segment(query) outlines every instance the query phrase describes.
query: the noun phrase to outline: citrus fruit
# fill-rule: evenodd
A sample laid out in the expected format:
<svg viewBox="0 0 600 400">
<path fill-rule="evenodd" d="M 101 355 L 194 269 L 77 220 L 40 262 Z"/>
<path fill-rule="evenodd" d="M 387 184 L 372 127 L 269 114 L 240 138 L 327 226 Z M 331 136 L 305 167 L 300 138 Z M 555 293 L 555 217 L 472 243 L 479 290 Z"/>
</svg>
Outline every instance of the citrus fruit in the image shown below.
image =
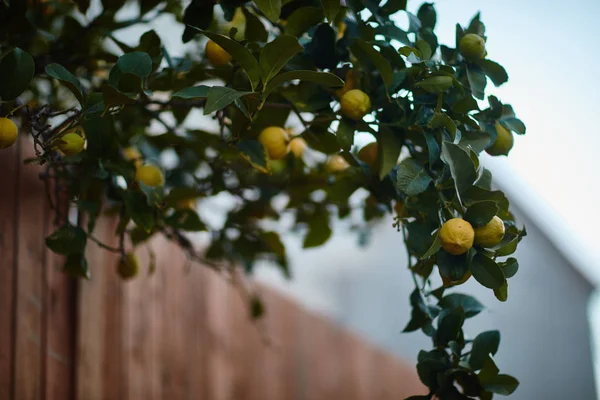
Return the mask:
<svg viewBox="0 0 600 400">
<path fill-rule="evenodd" d="M 325 165 L 325 169 L 330 173 L 342 172 L 342 171 L 346 170 L 349 166 L 349 165 L 344 158 L 340 155 L 333 155 L 335 156 L 331 156 L 326 162 Z"/>
<path fill-rule="evenodd" d="M 472 225 L 468 222 L 461 218 L 452 218 L 444 223 L 439 232 L 439 236 L 443 249 L 447 252 L 454 255 L 460 255 L 465 253 L 473 246 L 474 238 L 474 231 Z"/>
<path fill-rule="evenodd" d="M 472 276 L 470 271 L 467 271 L 460 280 L 453 281 L 449 278 L 442 275 L 438 268 L 438 271 L 442 280 L 444 288 L 445 287 L 447 287 L 456 286 L 464 283 Z"/>
<path fill-rule="evenodd" d="M 137 148 L 133 147 L 128 147 L 123 150 L 124 156 L 125 159 L 129 161 L 133 161 L 135 166 L 138 167 L 142 164 L 142 159 L 143 157 L 141 153 Z"/>
<path fill-rule="evenodd" d="M 196 207 L 197 201 L 196 199 L 192 198 L 187 198 L 189 199 L 185 199 L 179 200 L 176 204 L 176 208 L 180 210 L 184 210 L 188 209 L 192 210 Z"/>
<path fill-rule="evenodd" d="M 209 40 L 206 45 L 205 52 L 207 58 L 213 65 L 218 67 L 223 66 L 229 63 L 232 58 L 230 54 L 226 51 L 219 45 L 213 41 Z"/>
<path fill-rule="evenodd" d="M 459 52 L 467 59 L 471 60 L 475 60 L 482 59 L 486 54 L 485 44 L 485 40 L 480 36 L 472 33 L 468 33 L 462 37 L 459 43 Z"/>
<path fill-rule="evenodd" d="M 307 145 L 306 141 L 302 138 L 300 137 L 296 137 L 291 140 L 289 144 L 289 150 L 293 153 L 296 158 L 301 158 L 307 146 Z"/>
<path fill-rule="evenodd" d="M 514 138 L 512 132 L 507 129 L 498 122 L 495 126 L 495 128 L 497 135 L 496 139 L 492 146 L 488 147 L 486 150 L 487 153 L 494 156 L 504 155 L 508 155 L 514 144 Z"/>
<path fill-rule="evenodd" d="M 369 96 L 359 89 L 352 89 L 345 93 L 340 100 L 341 108 L 341 113 L 346 117 L 353 120 L 360 120 L 371 110 L 371 102 Z"/>
<path fill-rule="evenodd" d="M 136 171 L 136 179 L 141 182 L 148 186 L 152 187 L 156 187 L 164 185 L 164 176 L 161 169 L 154 165 L 149 164 L 138 167 Z"/>
<path fill-rule="evenodd" d="M 0 118 L 0 149 L 7 148 L 11 146 L 16 142 L 18 134 L 18 129 L 16 125 L 13 121 L 8 118 L 2 117 L 4 118 Z"/>
<path fill-rule="evenodd" d="M 345 78 L 344 86 L 341 88 L 335 91 L 336 97 L 340 98 L 346 93 L 351 90 L 356 88 L 357 83 L 356 80 L 356 73 L 351 69 L 347 71 Z"/>
<path fill-rule="evenodd" d="M 495 246 L 501 242 L 504 236 L 505 232 L 505 227 L 503 221 L 498 216 L 494 216 L 486 225 L 479 227 L 474 228 L 474 244 L 484 247 L 491 247 Z"/>
<path fill-rule="evenodd" d="M 85 144 L 85 140 L 82 135 L 76 131 L 72 131 L 64 134 L 56 141 L 56 146 L 63 154 L 68 156 L 73 155 L 80 153 L 83 149 Z"/>
<path fill-rule="evenodd" d="M 124 279 L 129 279 L 134 277 L 138 274 L 139 270 L 139 261 L 136 255 L 130 252 L 125 255 L 125 258 L 120 259 L 117 265 L 117 271 L 120 277 Z"/>
<path fill-rule="evenodd" d="M 367 164 L 373 169 L 377 167 L 378 157 L 378 146 L 377 142 L 371 142 L 359 150 L 358 154 L 358 158 Z"/>
<path fill-rule="evenodd" d="M 275 126 L 270 126 L 261 131 L 258 138 L 259 142 L 262 143 L 265 148 L 269 158 L 272 160 L 277 160 L 282 158 L 288 153 L 287 140 L 287 132 L 283 128 Z"/>
</svg>

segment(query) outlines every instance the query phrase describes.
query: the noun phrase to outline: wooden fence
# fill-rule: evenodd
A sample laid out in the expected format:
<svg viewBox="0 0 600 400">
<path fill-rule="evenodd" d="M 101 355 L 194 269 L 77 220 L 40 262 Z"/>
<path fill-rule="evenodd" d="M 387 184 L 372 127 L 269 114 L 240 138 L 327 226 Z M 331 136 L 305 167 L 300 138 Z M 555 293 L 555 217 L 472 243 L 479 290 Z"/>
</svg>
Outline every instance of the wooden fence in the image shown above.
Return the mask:
<svg viewBox="0 0 600 400">
<path fill-rule="evenodd" d="M 44 238 L 53 230 L 52 215 L 35 167 L 22 165 L 20 149 L 0 150 L 0 169 L 3 173 L 0 209 L 0 399 L 93 400 L 225 399 L 240 400 L 400 399 L 424 391 L 411 365 L 407 365 L 334 326 L 325 319 L 305 311 L 284 296 L 266 288 L 260 289 L 268 311 L 261 323 L 255 325 L 249 320 L 246 306 L 238 294 L 221 278 L 202 267 L 184 268 L 184 257 L 179 250 L 160 240 L 154 243 L 157 254 L 157 272 L 149 276 L 144 274 L 130 282 L 122 282 L 115 273 L 115 255 L 89 244 L 87 257 L 94 277 L 89 281 L 76 281 L 61 274 L 62 259 L 45 249 Z M 111 220 L 101 220 L 95 232 L 110 245 L 115 227 Z M 143 266 L 147 261 L 147 253 L 141 248 L 139 254 Z"/>
</svg>

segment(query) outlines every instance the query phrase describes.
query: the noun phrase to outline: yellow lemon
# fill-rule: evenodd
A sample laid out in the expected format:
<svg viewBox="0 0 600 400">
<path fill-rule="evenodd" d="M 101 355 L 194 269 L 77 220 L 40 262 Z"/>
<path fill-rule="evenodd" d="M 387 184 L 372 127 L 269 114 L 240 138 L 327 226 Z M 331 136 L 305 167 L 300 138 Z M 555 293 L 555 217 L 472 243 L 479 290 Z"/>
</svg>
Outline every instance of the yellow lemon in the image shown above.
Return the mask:
<svg viewBox="0 0 600 400">
<path fill-rule="evenodd" d="M 334 173 L 341 172 L 345 170 L 349 167 L 349 165 L 344 158 L 340 155 L 334 155 L 327 160 L 325 165 L 325 169 L 330 173 Z"/>
<path fill-rule="evenodd" d="M 83 149 L 85 144 L 85 140 L 81 134 L 76 131 L 72 131 L 62 135 L 56 142 L 56 146 L 63 154 L 68 156 L 73 155 L 80 153 Z"/>
<path fill-rule="evenodd" d="M 117 271 L 120 277 L 124 279 L 129 279 L 134 277 L 138 274 L 139 270 L 139 261 L 136 255 L 130 252 L 126 254 L 125 258 L 121 258 L 117 265 Z"/>
<path fill-rule="evenodd" d="M 352 89 L 345 93 L 340 100 L 341 108 L 341 113 L 348 118 L 354 120 L 360 120 L 371 110 L 371 102 L 369 96 L 359 89 Z"/>
<path fill-rule="evenodd" d="M 336 97 L 340 98 L 346 93 L 351 90 L 356 88 L 357 84 L 356 73 L 351 69 L 347 71 L 345 78 L 344 86 L 341 88 L 335 91 Z"/>
<path fill-rule="evenodd" d="M 188 209 L 192 210 L 196 207 L 197 201 L 197 200 L 193 198 L 188 198 L 190 199 L 185 199 L 179 200 L 176 204 L 176 208 L 180 210 L 184 210 Z"/>
<path fill-rule="evenodd" d="M 268 156 L 271 160 L 277 160 L 282 158 L 288 153 L 287 138 L 287 132 L 283 128 L 275 126 L 270 126 L 261 131 L 258 138 L 259 142 L 263 144 L 267 152 Z"/>
<path fill-rule="evenodd" d="M 141 153 L 137 148 L 133 147 L 128 147 L 124 149 L 123 148 L 123 153 L 126 160 L 131 161 L 133 161 L 135 166 L 137 167 L 141 166 L 143 157 Z"/>
<path fill-rule="evenodd" d="M 154 165 L 149 164 L 138 167 L 136 171 L 136 179 L 141 182 L 148 186 L 152 187 L 156 187 L 164 185 L 164 176 L 162 172 L 158 167 Z"/>
<path fill-rule="evenodd" d="M 494 216 L 486 225 L 479 227 L 474 228 L 474 244 L 484 247 L 491 247 L 495 246 L 501 242 L 504 236 L 505 232 L 505 227 L 503 221 L 498 216 Z"/>
<path fill-rule="evenodd" d="M 485 40 L 480 36 L 472 33 L 468 33 L 462 37 L 459 43 L 459 52 L 467 59 L 471 60 L 475 60 L 482 59 L 486 54 L 485 44 Z"/>
<path fill-rule="evenodd" d="M 439 274 L 442 280 L 444 288 L 445 287 L 450 287 L 459 285 L 464 283 L 472 276 L 470 271 L 467 271 L 461 279 L 454 281 L 447 277 L 443 276 L 439 270 L 438 268 L 438 270 Z"/>
<path fill-rule="evenodd" d="M 514 144 L 514 138 L 512 132 L 507 129 L 498 122 L 495 126 L 495 128 L 497 135 L 496 139 L 493 145 L 487 148 L 486 151 L 489 154 L 495 156 L 504 155 L 508 155 Z"/>
<path fill-rule="evenodd" d="M 474 230 L 470 223 L 461 218 L 452 218 L 444 223 L 439 232 L 439 236 L 443 249 L 447 252 L 454 255 L 460 255 L 465 253 L 473 246 L 474 238 Z"/>
<path fill-rule="evenodd" d="M 206 45 L 205 52 L 206 56 L 211 63 L 212 64 L 217 67 L 223 66 L 229 63 L 232 59 L 231 55 L 226 51 L 219 45 L 211 40 L 209 40 Z"/>
<path fill-rule="evenodd" d="M 377 142 L 371 142 L 359 150 L 358 154 L 358 158 L 367 164 L 373 169 L 377 167 L 378 157 L 378 146 Z"/>
<path fill-rule="evenodd" d="M 289 150 L 293 153 L 296 158 L 302 158 L 304 152 L 307 146 L 307 145 L 306 141 L 302 138 L 300 137 L 296 137 L 291 140 L 289 144 Z"/>
<path fill-rule="evenodd" d="M 13 121 L 8 118 L 0 118 L 0 149 L 7 148 L 11 146 L 16 142 L 18 135 L 18 129 L 16 125 Z"/>
</svg>

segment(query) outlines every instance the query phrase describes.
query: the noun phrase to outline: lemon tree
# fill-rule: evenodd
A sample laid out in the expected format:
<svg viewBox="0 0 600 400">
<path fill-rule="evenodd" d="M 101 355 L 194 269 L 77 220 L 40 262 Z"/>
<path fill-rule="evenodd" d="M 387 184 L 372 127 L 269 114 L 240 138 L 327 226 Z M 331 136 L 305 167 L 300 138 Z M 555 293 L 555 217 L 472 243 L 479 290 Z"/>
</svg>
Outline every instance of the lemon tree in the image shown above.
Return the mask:
<svg viewBox="0 0 600 400">
<path fill-rule="evenodd" d="M 61 0 L 53 1 L 0 1 L 0 153 L 14 151 L 16 142 L 33 147 L 34 160 L 46 169 L 40 179 L 51 179 L 56 190 L 48 193 L 54 205 L 67 198 L 81 218 L 67 219 L 57 207 L 56 229 L 45 241 L 49 249 L 65 256 L 64 272 L 93 280 L 94 271 L 105 266 L 87 264 L 86 247 L 97 246 L 122 255 L 116 271 L 125 279 L 140 279 L 155 269 L 151 238 L 162 235 L 179 246 L 191 261 L 227 274 L 237 265 L 250 274 L 258 261 L 269 261 L 287 277 L 292 275 L 286 250 L 289 240 L 300 240 L 305 248 L 321 247 L 332 237 L 335 219 L 352 219 L 360 244 L 365 244 L 370 229 L 394 218 L 393 227 L 406 248 L 398 263 L 406 268 L 416 287 L 408 298 L 413 311 L 404 331 L 421 331 L 432 339 L 432 349 L 419 352 L 416 371 L 429 392 L 410 399 L 491 399 L 495 394 L 508 395 L 518 387 L 518 380 L 501 372 L 494 360 L 501 339 L 498 330 L 475 333 L 463 328 L 465 321 L 483 311 L 483 304 L 461 289 L 466 281 L 487 287 L 502 303 L 509 299 L 508 280 L 518 272 L 518 261 L 512 256 L 526 232 L 515 219 L 503 192 L 493 188 L 491 172 L 480 161 L 480 155 L 505 157 L 526 129 L 511 106 L 485 91 L 508 81 L 506 70 L 488 54 L 485 27 L 477 14 L 467 25 L 456 24 L 456 36 L 440 39 L 435 34 L 437 15 L 432 3 L 422 3 L 415 15 L 407 10 L 407 1 L 265 0 L 139 0 Z M 93 235 L 97 219 L 106 214 L 118 218 L 117 247 L 107 245 Z M 218 197 L 233 199 L 217 222 L 207 214 L 203 204 Z M 209 247 L 200 253 L 188 235 L 205 231 Z M 141 246 L 150 251 L 150 265 L 141 265 L 135 254 Z M 354 140 L 358 133 L 372 137 L 364 147 Z M 253 298 L 251 311 L 260 317 L 259 298 Z M 169 20 L 169 29 L 159 29 L 158 20 Z"/>
</svg>

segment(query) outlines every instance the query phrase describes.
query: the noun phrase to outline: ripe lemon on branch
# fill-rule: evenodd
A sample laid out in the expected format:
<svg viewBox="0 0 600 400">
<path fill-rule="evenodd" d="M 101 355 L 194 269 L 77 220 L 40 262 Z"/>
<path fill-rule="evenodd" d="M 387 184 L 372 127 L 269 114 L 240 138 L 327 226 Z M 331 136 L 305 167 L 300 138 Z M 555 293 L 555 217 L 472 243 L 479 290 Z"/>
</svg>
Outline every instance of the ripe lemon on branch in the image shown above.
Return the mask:
<svg viewBox="0 0 600 400">
<path fill-rule="evenodd" d="M 4 118 L 0 118 L 0 149 L 7 148 L 11 146 L 16 142 L 18 135 L 18 129 L 16 125 L 13 121 L 8 118 L 2 117 Z"/>
<path fill-rule="evenodd" d="M 264 147 L 270 160 L 278 160 L 284 158 L 288 151 L 287 132 L 283 128 L 275 126 L 265 128 L 259 135 L 258 140 Z"/>
<path fill-rule="evenodd" d="M 486 150 L 487 153 L 494 156 L 504 155 L 508 155 L 514 144 L 514 138 L 512 132 L 507 129 L 498 122 L 495 126 L 495 128 L 497 135 L 496 139 L 492 146 L 488 147 Z"/>
<path fill-rule="evenodd" d="M 498 216 L 494 216 L 486 225 L 479 227 L 474 228 L 474 244 L 484 247 L 491 247 L 495 246 L 501 242 L 504 236 L 505 232 L 505 227 L 503 221 Z"/>
<path fill-rule="evenodd" d="M 153 187 L 158 187 L 164 185 L 164 176 L 161 170 L 156 165 L 148 164 L 138 167 L 136 171 L 136 180 L 143 183 L 148 186 Z"/>
<path fill-rule="evenodd" d="M 217 67 L 223 66 L 227 64 L 232 60 L 232 56 L 224 49 L 219 45 L 213 41 L 209 40 L 206 45 L 205 52 L 206 56 L 210 62 L 212 64 Z"/>
<path fill-rule="evenodd" d="M 302 157 L 307 146 L 306 142 L 303 138 L 299 137 L 295 137 L 290 141 L 289 146 L 289 150 L 293 153 L 296 158 L 300 158 Z"/>
<path fill-rule="evenodd" d="M 439 236 L 443 249 L 447 252 L 454 255 L 460 255 L 465 253 L 473 246 L 475 233 L 471 224 L 462 218 L 452 218 L 444 223 L 439 232 Z"/>
<path fill-rule="evenodd" d="M 364 92 L 358 89 L 352 89 L 345 93 L 340 100 L 341 112 L 344 116 L 352 120 L 361 120 L 371 109 L 371 101 L 368 95 Z"/>
<path fill-rule="evenodd" d="M 84 148 L 85 144 L 85 140 L 82 135 L 82 131 L 77 130 L 73 130 L 64 134 L 60 138 L 56 140 L 56 146 L 63 154 L 68 156 L 77 154 L 81 152 Z"/>
<path fill-rule="evenodd" d="M 342 156 L 338 154 L 331 157 L 326 161 L 325 166 L 326 171 L 330 173 L 334 173 L 341 172 L 345 170 L 350 166 Z"/>
</svg>

